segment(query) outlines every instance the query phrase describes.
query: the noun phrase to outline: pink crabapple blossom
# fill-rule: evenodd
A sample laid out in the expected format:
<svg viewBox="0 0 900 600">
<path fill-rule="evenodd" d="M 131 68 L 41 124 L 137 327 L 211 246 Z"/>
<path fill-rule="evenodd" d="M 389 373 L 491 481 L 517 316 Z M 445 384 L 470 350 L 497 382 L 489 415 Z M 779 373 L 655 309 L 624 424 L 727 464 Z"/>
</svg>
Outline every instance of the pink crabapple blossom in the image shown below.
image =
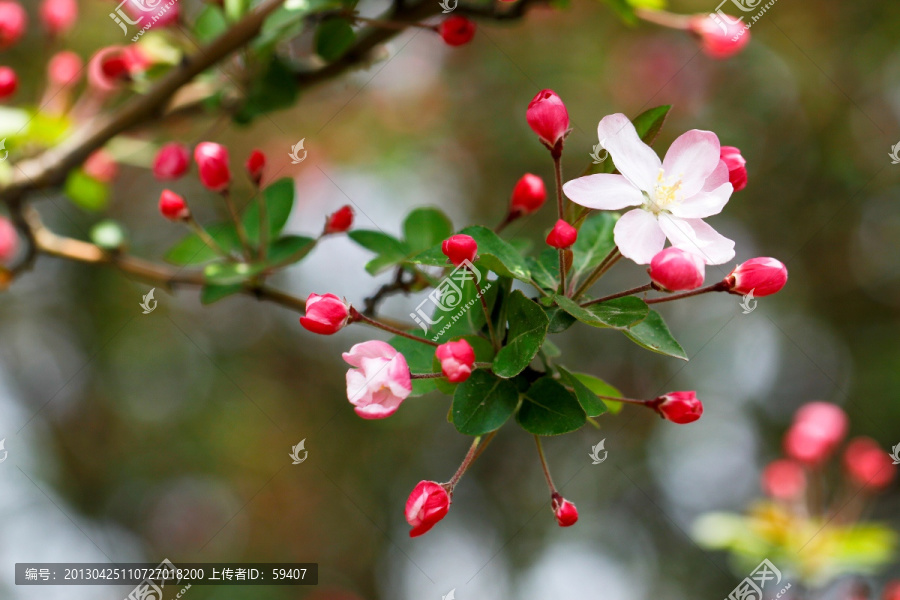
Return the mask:
<svg viewBox="0 0 900 600">
<path fill-rule="evenodd" d="M 459 266 L 466 262 L 473 262 L 477 254 L 477 244 L 473 237 L 463 234 L 456 234 L 447 239 L 442 242 L 442 252 L 454 266 Z"/>
<path fill-rule="evenodd" d="M 321 295 L 313 293 L 307 298 L 305 316 L 300 318 L 300 324 L 308 331 L 322 335 L 331 335 L 338 332 L 349 323 L 350 311 L 348 304 L 342 299 L 334 294 L 328 293 Z"/>
<path fill-rule="evenodd" d="M 729 172 L 729 181 L 731 182 L 735 192 L 743 190 L 747 184 L 747 175 L 746 162 L 738 148 L 731 146 L 722 146 L 720 150 L 720 157 L 725 162 Z"/>
<path fill-rule="evenodd" d="M 526 113 L 526 119 L 530 127 L 547 146 L 554 148 L 563 140 L 569 129 L 569 117 L 567 109 L 561 98 L 552 90 L 546 89 L 539 92 L 529 103 Z"/>
<path fill-rule="evenodd" d="M 25 33 L 27 22 L 27 14 L 19 3 L 9 0 L 4 1 L 0 1 L 0 50 L 4 50 L 16 44 Z"/>
<path fill-rule="evenodd" d="M 12 259 L 16 254 L 18 246 L 18 236 L 15 227 L 7 218 L 0 216 L 0 262 L 6 262 Z"/>
<path fill-rule="evenodd" d="M 671 291 L 686 291 L 698 288 L 703 284 L 705 273 L 705 262 L 696 254 L 673 247 L 668 247 L 655 255 L 650 262 L 649 274 L 652 281 L 662 288 Z"/>
<path fill-rule="evenodd" d="M 190 150 L 186 145 L 176 142 L 170 142 L 162 146 L 157 153 L 154 159 L 153 168 L 153 174 L 159 180 L 164 181 L 177 179 L 181 177 L 188 171 L 190 164 Z"/>
<path fill-rule="evenodd" d="M 450 496 L 444 486 L 432 481 L 421 481 L 415 487 L 408 498 L 405 509 L 406 520 L 412 528 L 409 533 L 410 537 L 419 537 L 431 529 L 448 514 L 451 501 Z"/>
<path fill-rule="evenodd" d="M 698 420 L 701 416 L 703 412 L 703 406 L 701 402 L 697 397 L 695 391 L 675 391 L 667 394 L 656 399 L 653 403 L 657 412 L 662 416 L 668 420 L 678 424 L 687 424 Z"/>
<path fill-rule="evenodd" d="M 539 210 L 546 200 L 547 194 L 544 182 L 539 176 L 529 173 L 527 173 L 519 179 L 514 188 L 512 193 L 510 213 L 514 215 L 526 215 L 531 214 Z"/>
<path fill-rule="evenodd" d="M 388 417 L 395 412 L 412 391 L 410 371 L 405 357 L 386 342 L 373 340 L 354 345 L 349 352 L 342 353 L 343 359 L 354 368 L 349 369 L 346 376 L 348 400 L 355 406 L 355 412 L 364 419 L 380 419 Z"/>
<path fill-rule="evenodd" d="M 468 379 L 474 369 L 475 357 L 474 350 L 466 340 L 462 339 L 457 341 L 446 342 L 437 347 L 435 355 L 440 362 L 442 373 L 450 383 L 459 383 Z"/>
<path fill-rule="evenodd" d="M 848 444 L 843 457 L 844 467 L 851 481 L 855 484 L 877 490 L 887 487 L 895 475 L 895 469 L 891 456 L 873 439 L 866 437 L 858 437 L 851 440 Z"/>
<path fill-rule="evenodd" d="M 720 59 L 728 58 L 738 53 L 750 42 L 750 30 L 743 22 L 735 20 L 731 17 L 724 18 L 720 15 L 715 18 L 708 15 L 697 15 L 690 20 L 688 30 L 699 38 L 701 47 L 704 53 L 713 58 Z"/>
<path fill-rule="evenodd" d="M 231 179 L 228 150 L 222 145 L 211 142 L 202 142 L 194 149 L 194 159 L 198 166 L 201 183 L 208 189 L 215 192 L 223 192 L 228 189 Z"/>
<path fill-rule="evenodd" d="M 190 211 L 183 197 L 167 189 L 162 191 L 159 201 L 159 210 L 163 217 L 173 221 L 185 220 L 190 217 Z"/>
<path fill-rule="evenodd" d="M 755 297 L 761 297 L 774 294 L 781 290 L 787 282 L 788 274 L 786 266 L 776 259 L 769 257 L 761 257 L 751 259 L 737 266 L 725 280 L 732 282 L 730 291 L 739 294 L 747 294 L 752 291 Z"/>
<path fill-rule="evenodd" d="M 75 25 L 78 15 L 78 5 L 76 0 L 43 0 L 40 7 L 39 12 L 42 24 L 47 32 L 51 37 L 55 37 L 65 34 Z"/>
</svg>

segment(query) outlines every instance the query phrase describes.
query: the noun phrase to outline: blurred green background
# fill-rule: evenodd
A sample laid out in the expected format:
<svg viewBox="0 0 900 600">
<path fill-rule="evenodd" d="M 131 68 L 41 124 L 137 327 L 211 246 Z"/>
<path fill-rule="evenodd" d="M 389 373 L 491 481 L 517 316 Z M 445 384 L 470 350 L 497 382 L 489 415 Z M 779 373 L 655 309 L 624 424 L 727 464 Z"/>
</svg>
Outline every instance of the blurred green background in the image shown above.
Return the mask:
<svg viewBox="0 0 900 600">
<path fill-rule="evenodd" d="M 777 256 L 791 270 L 788 286 L 744 316 L 737 297 L 702 297 L 661 308 L 673 331 L 692 358 L 688 364 L 646 352 L 614 333 L 575 327 L 555 338 L 572 368 L 601 376 L 631 397 L 650 397 L 669 390 L 696 389 L 706 408 L 700 422 L 679 427 L 638 409 L 601 417 L 601 427 L 545 441 L 556 482 L 582 515 L 576 527 L 561 530 L 554 521 L 531 437 L 513 425 L 505 428 L 458 486 L 450 515 L 425 537 L 409 540 L 402 510 L 410 489 L 421 479 L 447 480 L 470 444 L 445 421 L 450 399 L 437 394 L 408 400 L 390 420 L 359 420 L 345 398 L 343 350 L 379 334 L 355 326 L 327 339 L 305 332 L 292 312 L 242 296 L 201 307 L 196 291 L 156 292 L 159 309 L 145 316 L 138 305 L 150 287 L 114 271 L 44 258 L 0 297 L 0 432 L 10 456 L 0 469 L 0 598 L 123 598 L 127 588 L 27 588 L 12 585 L 12 564 L 27 561 L 319 562 L 318 588 L 192 587 L 186 598 L 230 600 L 440 598 L 453 589 L 460 600 L 569 598 L 666 599 L 725 597 L 746 574 L 731 568 L 727 556 L 702 550 L 689 537 L 695 518 L 710 510 L 740 511 L 759 494 L 758 471 L 781 453 L 780 440 L 796 407 L 816 398 L 841 404 L 851 417 L 851 433 L 872 436 L 887 449 L 900 441 L 900 246 L 899 168 L 887 155 L 900 138 L 900 3 L 871 0 L 806 2 L 781 0 L 753 27 L 750 46 L 724 63 L 705 57 L 686 33 L 621 23 L 604 3 L 580 0 L 564 10 L 536 9 L 522 23 L 482 23 L 472 44 L 451 49 L 428 31 L 405 32 L 389 45 L 388 59 L 305 93 L 296 107 L 260 118 L 247 127 L 199 117 L 164 135 L 148 128 L 144 138 L 227 143 L 235 171 L 254 147 L 270 156 L 267 179 L 295 177 L 298 201 L 287 232 L 316 234 L 326 214 L 349 202 L 357 209 L 356 227 L 399 233 L 403 217 L 413 206 L 439 205 L 458 226 L 502 221 L 513 184 L 526 171 L 552 182 L 552 163 L 524 121 L 526 104 L 541 88 L 552 88 L 566 101 L 574 127 L 563 160 L 568 179 L 586 168 L 600 118 L 615 111 L 633 116 L 654 105 L 675 105 L 656 147 L 661 152 L 687 128 L 710 129 L 748 160 L 749 183 L 711 223 L 738 244 L 736 262 L 756 256 Z M 52 229 L 78 238 L 105 215 L 128 226 L 135 255 L 156 259 L 184 233 L 155 212 L 160 185 L 146 169 L 124 167 L 106 215 L 84 213 L 53 191 L 35 203 Z M 358 302 L 390 277 L 370 278 L 362 268 L 369 255 L 341 236 L 322 242 L 310 259 L 271 282 L 294 295 L 331 292 Z M 23 77 L 21 97 L 38 96 L 49 51 L 34 32 L 1 58 Z M 121 42 L 106 14 L 112 2 L 82 2 L 82 18 L 70 45 L 86 58 L 98 45 Z M 169 186 L 187 197 L 203 222 L 224 210 L 192 177 Z M 552 203 L 505 233 L 540 243 L 555 218 Z M 624 261 L 605 278 L 601 289 L 613 291 L 645 282 L 642 269 Z M 897 482 L 870 506 L 870 516 L 899 527 Z M 385 314 L 402 320 L 422 298 L 400 296 L 385 303 Z M 695 0 L 670 6 L 677 13 L 710 12 L 716 6 Z M 287 153 L 303 137 L 309 159 L 293 166 Z M 610 456 L 594 467 L 587 453 L 603 438 Z M 303 438 L 310 457 L 292 466 L 288 453 Z M 900 573 L 898 562 L 870 582 Z M 724 265 L 708 269 L 708 278 L 728 273 Z M 250 197 L 245 181 L 235 197 Z"/>
</svg>

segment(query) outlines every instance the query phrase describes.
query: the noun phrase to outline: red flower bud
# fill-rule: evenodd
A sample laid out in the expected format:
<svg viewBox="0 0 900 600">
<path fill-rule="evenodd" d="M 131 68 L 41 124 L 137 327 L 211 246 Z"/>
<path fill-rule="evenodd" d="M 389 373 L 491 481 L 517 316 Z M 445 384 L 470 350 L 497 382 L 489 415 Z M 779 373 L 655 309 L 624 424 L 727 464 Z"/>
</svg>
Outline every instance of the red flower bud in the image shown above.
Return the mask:
<svg viewBox="0 0 900 600">
<path fill-rule="evenodd" d="M 131 76 L 122 46 L 110 46 L 97 51 L 88 62 L 88 85 L 102 94 L 109 94 L 121 86 L 123 82 L 129 81 Z"/>
<path fill-rule="evenodd" d="M 696 254 L 673 247 L 669 247 L 656 254 L 650 262 L 649 274 L 652 281 L 664 289 L 671 291 L 680 291 L 693 290 L 701 286 L 704 280 L 705 272 L 705 264 L 703 259 Z"/>
<path fill-rule="evenodd" d="M 324 234 L 342 233 L 348 231 L 351 227 L 353 222 L 354 214 L 352 208 L 348 205 L 346 205 L 326 217 L 326 224 L 324 230 Z"/>
<path fill-rule="evenodd" d="M 461 340 L 444 343 L 437 347 L 435 355 L 441 364 L 442 372 L 449 382 L 456 383 L 462 382 L 468 379 L 474 367 L 475 359 L 475 354 L 473 349 L 469 343 L 465 340 Z"/>
<path fill-rule="evenodd" d="M 18 42 L 25 32 L 27 21 L 27 15 L 23 8 L 16 2 L 8 1 L 2 1 L 0 4 L 0 50 L 6 49 Z"/>
<path fill-rule="evenodd" d="M 308 296 L 306 303 L 306 315 L 300 318 L 300 325 L 311 332 L 323 335 L 332 335 L 348 324 L 349 318 L 349 307 L 344 300 L 337 296 L 329 293 L 322 295 L 313 293 Z"/>
<path fill-rule="evenodd" d="M 742 156 L 738 148 L 730 146 L 721 146 L 720 151 L 720 159 L 725 162 L 729 172 L 729 180 L 733 187 L 735 192 L 740 191 L 746 187 L 747 179 L 746 161 Z"/>
<path fill-rule="evenodd" d="M 15 256 L 18 246 L 18 235 L 16 230 L 12 223 L 4 217 L 0 217 L 0 262 L 6 262 L 10 260 Z"/>
<path fill-rule="evenodd" d="M 78 16 L 78 6 L 75 0 L 44 0 L 41 5 L 40 10 L 40 17 L 44 27 L 49 35 L 54 37 L 66 33 L 74 26 Z"/>
<path fill-rule="evenodd" d="M 831 454 L 845 436 L 848 428 L 848 420 L 846 415 L 840 407 L 826 402 L 813 402 L 805 405 L 798 410 L 795 416 L 793 424 L 786 434 L 784 440 L 785 453 L 790 457 L 805 464 L 814 465 L 823 463 Z"/>
<path fill-rule="evenodd" d="M 3 65 L 0 69 L 0 102 L 7 99 L 14 95 L 18 87 L 18 78 L 16 72 L 11 68 Z"/>
<path fill-rule="evenodd" d="M 476 24 L 463 16 L 451 16 L 443 21 L 438 27 L 438 32 L 446 44 L 453 46 L 460 46 L 466 44 L 472 40 L 475 34 Z"/>
<path fill-rule="evenodd" d="M 769 464 L 763 471 L 761 480 L 763 489 L 769 496 L 781 500 L 792 500 L 802 495 L 806 487 L 806 477 L 802 465 L 790 459 L 779 459 Z"/>
<path fill-rule="evenodd" d="M 699 38 L 702 50 L 711 57 L 719 59 L 727 58 L 739 52 L 750 41 L 750 30 L 743 23 L 729 16 L 724 17 L 719 15 L 714 18 L 708 15 L 699 15 L 691 19 L 688 30 Z"/>
<path fill-rule="evenodd" d="M 752 291 L 755 297 L 762 297 L 776 293 L 782 289 L 788 280 L 788 273 L 784 264 L 774 258 L 766 257 L 757 257 L 749 260 L 737 266 L 725 279 L 731 282 L 730 291 L 740 294 L 747 294 Z"/>
<path fill-rule="evenodd" d="M 119 170 L 119 166 L 111 155 L 103 149 L 99 149 L 91 154 L 85 162 L 83 168 L 85 173 L 94 179 L 103 183 L 110 183 L 118 176 Z"/>
<path fill-rule="evenodd" d="M 578 519 L 578 512 L 576 506 L 557 493 L 552 496 L 551 506 L 559 526 L 564 527 L 568 527 L 575 524 Z"/>
<path fill-rule="evenodd" d="M 568 248 L 574 244 L 577 238 L 578 233 L 575 228 L 564 220 L 560 219 L 556 223 L 546 238 L 546 243 L 551 246 L 558 249 L 563 249 Z"/>
<path fill-rule="evenodd" d="M 850 441 L 845 451 L 844 458 L 844 466 L 849 477 L 855 484 L 867 487 L 874 490 L 884 489 L 893 479 L 895 471 L 891 455 L 874 440 L 867 437 L 857 437 Z"/>
<path fill-rule="evenodd" d="M 54 55 L 48 63 L 48 79 L 50 87 L 58 88 L 68 85 L 74 85 L 80 77 L 83 66 L 83 61 L 78 55 L 70 51 L 63 51 Z"/>
<path fill-rule="evenodd" d="M 539 176 L 529 173 L 522 176 L 513 189 L 510 213 L 516 215 L 526 215 L 534 213 L 543 205 L 546 200 L 547 194 L 543 180 Z"/>
<path fill-rule="evenodd" d="M 673 422 L 679 424 L 685 424 L 693 422 L 697 420 L 702 416 L 703 408 L 701 401 L 696 396 L 695 391 L 680 391 L 678 392 L 672 392 L 660 397 L 655 400 L 655 408 L 660 415 Z"/>
<path fill-rule="evenodd" d="M 405 511 L 406 518 L 412 529 L 409 533 L 410 537 L 417 537 L 427 532 L 448 513 L 451 499 L 445 488 L 436 482 L 430 481 L 421 481 L 416 486 L 407 500 Z"/>
<path fill-rule="evenodd" d="M 457 234 L 443 241 L 442 246 L 442 251 L 453 265 L 460 266 L 466 261 L 470 262 L 474 261 L 477 253 L 477 242 L 470 236 L 462 234 Z"/>
<path fill-rule="evenodd" d="M 189 209 L 183 197 L 165 188 L 161 194 L 159 202 L 159 209 L 162 216 L 170 220 L 175 221 L 187 219 L 190 215 Z"/>
<path fill-rule="evenodd" d="M 190 150 L 186 145 L 175 142 L 171 142 L 162 146 L 159 150 L 154 160 L 153 169 L 154 176 L 159 180 L 174 180 L 179 178 L 187 172 L 190 164 Z"/>
<path fill-rule="evenodd" d="M 231 177 L 228 151 L 224 146 L 211 142 L 202 142 L 195 148 L 194 158 L 198 166 L 201 183 L 210 190 L 216 192 L 223 192 L 228 188 Z"/>
<path fill-rule="evenodd" d="M 246 170 L 256 185 L 260 183 L 264 169 L 266 165 L 266 156 L 261 150 L 253 150 L 247 160 L 245 166 Z"/>
<path fill-rule="evenodd" d="M 551 90 L 545 89 L 538 93 L 529 103 L 526 114 L 527 121 L 532 130 L 538 135 L 540 139 L 550 146 L 555 146 L 565 135 L 569 128 L 569 116 L 565 105 L 559 96 Z"/>
</svg>

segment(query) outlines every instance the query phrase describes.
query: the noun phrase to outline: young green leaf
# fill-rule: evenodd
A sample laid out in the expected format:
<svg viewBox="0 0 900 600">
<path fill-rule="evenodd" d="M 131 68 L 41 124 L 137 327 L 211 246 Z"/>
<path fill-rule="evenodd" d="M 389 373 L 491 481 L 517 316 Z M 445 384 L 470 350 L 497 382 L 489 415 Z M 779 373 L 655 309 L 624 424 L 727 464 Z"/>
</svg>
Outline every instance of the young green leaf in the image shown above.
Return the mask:
<svg viewBox="0 0 900 600">
<path fill-rule="evenodd" d="M 558 435 L 575 431 L 581 427 L 586 421 L 586 415 L 574 394 L 570 392 L 561 383 L 548 376 L 535 381 L 528 390 L 523 398 L 522 404 L 516 416 L 518 422 L 522 428 L 531 433 L 543 436 Z"/>
<path fill-rule="evenodd" d="M 630 296 L 609 300 L 605 302 L 584 307 L 567 297 L 556 295 L 554 299 L 558 306 L 563 310 L 580 321 L 595 327 L 624 329 L 634 325 L 647 317 L 649 310 L 648 305 L 638 298 Z"/>
<path fill-rule="evenodd" d="M 406 218 L 403 225 L 405 241 L 410 253 L 417 253 L 433 247 L 452 235 L 453 229 L 450 219 L 440 210 L 433 208 L 420 208 L 413 210 Z"/>
<path fill-rule="evenodd" d="M 558 251 L 552 248 L 548 248 L 543 250 L 537 259 L 530 257 L 527 258 L 529 270 L 530 270 L 534 284 L 547 291 L 555 291 L 559 284 L 559 268 Z"/>
<path fill-rule="evenodd" d="M 612 250 L 616 246 L 613 237 L 613 229 L 619 217 L 617 213 L 602 211 L 597 211 L 590 214 L 581 225 L 576 242 L 573 246 L 573 262 L 571 270 L 571 278 L 576 281 L 596 268 Z M 558 271 L 558 263 L 555 271 Z"/>
<path fill-rule="evenodd" d="M 205 263 L 222 257 L 217 252 L 208 246 L 195 234 L 189 234 L 169 249 L 164 257 L 166 261 L 178 265 L 193 265 Z M 206 228 L 208 234 L 227 252 L 239 247 L 239 240 L 233 224 L 227 223 L 216 223 Z"/>
<path fill-rule="evenodd" d="M 288 219 L 294 203 L 294 181 L 289 178 L 282 178 L 265 188 L 262 192 L 266 208 L 266 215 L 269 225 L 269 241 L 274 240 L 280 234 Z M 242 221 L 251 243 L 255 244 L 259 243 L 261 231 L 259 204 L 258 198 L 251 201 L 242 217 Z"/>
<path fill-rule="evenodd" d="M 557 365 L 556 367 L 560 374 L 562 383 L 568 387 L 571 387 L 580 405 L 588 417 L 596 417 L 608 412 L 608 408 L 602 399 L 573 374 L 561 366 Z"/>
<path fill-rule="evenodd" d="M 571 375 L 595 395 L 609 397 L 622 397 L 621 393 L 618 389 L 599 378 L 592 375 L 581 373 L 572 373 Z M 623 403 L 609 400 L 602 400 L 611 413 L 618 414 L 623 408 Z"/>
<path fill-rule="evenodd" d="M 316 53 L 326 61 L 331 62 L 341 57 L 354 43 L 356 36 L 352 27 L 347 20 L 340 18 L 332 18 L 324 21 L 317 29 L 315 43 Z"/>
<path fill-rule="evenodd" d="M 202 304 L 210 304 L 229 296 L 240 292 L 243 288 L 243 284 L 235 284 L 231 285 L 205 285 L 201 290 L 200 299 Z"/>
<path fill-rule="evenodd" d="M 101 211 L 107 207 L 109 195 L 109 185 L 99 181 L 86 174 L 83 170 L 78 169 L 70 172 L 64 187 L 65 193 L 73 203 L 80 208 L 93 212 Z"/>
<path fill-rule="evenodd" d="M 687 354 L 675 339 L 661 316 L 658 312 L 650 310 L 648 316 L 642 321 L 624 331 L 627 337 L 642 347 L 658 353 L 682 359 L 688 360 Z"/>
<path fill-rule="evenodd" d="M 316 240 L 305 236 L 299 236 L 289 235 L 280 238 L 270 245 L 267 254 L 267 262 L 269 266 L 283 266 L 296 263 L 306 257 L 316 244 Z"/>
<path fill-rule="evenodd" d="M 497 354 L 493 368 L 494 373 L 504 378 L 511 378 L 518 374 L 526 368 L 536 355 L 542 344 L 549 328 L 549 320 L 543 309 L 537 304 L 529 299 L 520 291 L 516 290 L 509 296 L 507 319 L 509 323 L 509 329 L 506 344 Z"/>
<path fill-rule="evenodd" d="M 257 275 L 264 270 L 264 265 L 258 264 L 236 263 L 226 263 L 218 262 L 207 265 L 204 269 L 204 277 L 209 284 L 222 286 L 242 283 L 248 279 Z"/>
<path fill-rule="evenodd" d="M 503 425 L 515 411 L 518 404 L 519 395 L 515 384 L 508 380 L 500 379 L 487 371 L 479 369 L 473 372 L 469 379 L 457 385 L 452 404 L 452 422 L 459 432 L 465 435 L 478 436 L 494 431 Z"/>
</svg>

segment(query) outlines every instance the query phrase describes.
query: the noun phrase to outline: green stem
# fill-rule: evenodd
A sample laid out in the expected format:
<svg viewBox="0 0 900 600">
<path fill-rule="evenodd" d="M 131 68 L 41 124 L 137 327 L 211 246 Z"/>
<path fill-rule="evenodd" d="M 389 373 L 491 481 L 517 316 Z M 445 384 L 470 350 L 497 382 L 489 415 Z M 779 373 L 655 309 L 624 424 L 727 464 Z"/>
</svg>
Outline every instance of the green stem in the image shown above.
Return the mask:
<svg viewBox="0 0 900 600">
<path fill-rule="evenodd" d="M 561 152 L 550 151 L 554 162 L 554 171 L 556 183 L 557 207 L 557 215 L 559 220 L 565 220 L 564 207 L 564 199 L 562 187 L 562 177 Z M 559 293 L 566 295 L 567 291 L 566 279 L 565 256 L 565 250 L 561 248 L 558 250 L 560 281 Z"/>
<path fill-rule="evenodd" d="M 449 482 L 443 485 L 448 489 L 448 494 L 452 494 L 453 490 L 458 482 L 477 456 L 477 450 L 482 438 L 478 435 L 473 441 L 463 461 L 458 469 Z"/>
<path fill-rule="evenodd" d="M 232 258 L 209 234 L 192 216 L 188 216 L 185 221 L 195 234 L 200 238 L 202 242 L 214 251 L 222 256 L 230 259 Z"/>
<path fill-rule="evenodd" d="M 351 306 L 350 310 L 351 322 L 361 321 L 396 335 L 400 336 L 422 343 L 437 347 L 439 344 L 428 339 L 415 336 L 404 331 L 381 322 L 367 316 L 363 314 Z"/>
<path fill-rule="evenodd" d="M 231 199 L 229 190 L 226 189 L 222 194 L 223 199 L 227 207 L 233 222 L 234 222 L 237 233 L 243 247 L 247 260 L 251 260 L 253 255 L 247 232 L 238 214 L 235 206 Z"/>
<path fill-rule="evenodd" d="M 582 295 L 612 267 L 622 256 L 617 247 L 614 247 L 610 252 L 583 283 L 578 287 L 572 297 L 577 300 Z"/>
<path fill-rule="evenodd" d="M 558 494 L 552 479 L 546 460 L 540 437 L 538 435 L 534 435 L 534 437 L 544 475 L 552 495 Z"/>
<path fill-rule="evenodd" d="M 729 287 L 729 283 L 724 280 L 712 285 L 695 290 L 679 294 L 675 294 L 670 296 L 659 298 L 650 299 L 645 301 L 647 304 L 651 304 L 671 301 L 694 296 L 710 292 L 728 291 Z"/>
<path fill-rule="evenodd" d="M 588 302 L 581 304 L 582 307 L 585 307 L 618 298 L 632 295 L 656 289 L 655 284 L 651 282 L 641 286 L 606 296 L 592 300 Z"/>
<path fill-rule="evenodd" d="M 500 349 L 500 341 L 497 337 L 493 324 L 489 308 L 485 297 L 484 296 L 484 289 L 479 280 L 477 285 L 479 298 L 485 317 L 488 328 L 490 339 L 495 352 Z M 473 275 L 478 275 L 473 272 Z"/>
</svg>

